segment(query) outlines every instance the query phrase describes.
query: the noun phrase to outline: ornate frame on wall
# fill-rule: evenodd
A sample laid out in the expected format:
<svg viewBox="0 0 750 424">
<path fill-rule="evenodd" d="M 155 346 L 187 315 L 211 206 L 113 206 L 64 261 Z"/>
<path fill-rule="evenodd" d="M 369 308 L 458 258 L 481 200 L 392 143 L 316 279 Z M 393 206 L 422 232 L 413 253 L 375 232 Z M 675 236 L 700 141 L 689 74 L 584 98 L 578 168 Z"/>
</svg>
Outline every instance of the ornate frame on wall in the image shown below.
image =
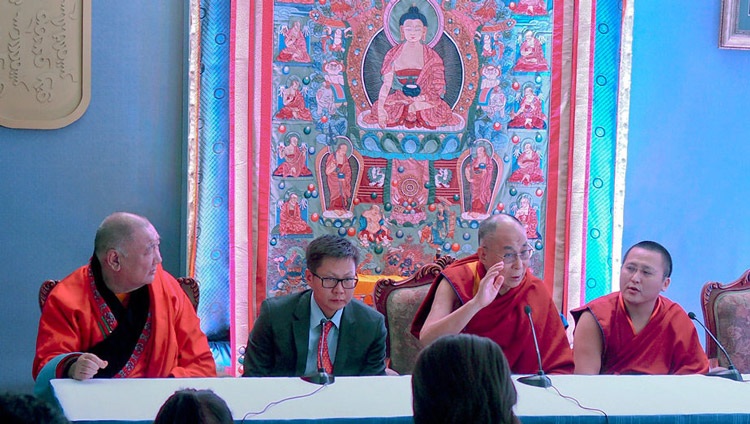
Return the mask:
<svg viewBox="0 0 750 424">
<path fill-rule="evenodd" d="M 722 0 L 719 47 L 723 49 L 733 49 L 750 50 L 750 0 Z M 746 16 L 741 20 L 740 13 L 741 10 L 746 11 Z"/>
<path fill-rule="evenodd" d="M 88 108 L 91 94 L 91 0 L 58 1 L 46 0 L 33 2 L 13 1 L 0 3 L 0 27 L 3 33 L 0 37 L 0 48 L 6 55 L 0 56 L 0 126 L 21 129 L 57 129 L 67 126 L 79 119 Z"/>
</svg>

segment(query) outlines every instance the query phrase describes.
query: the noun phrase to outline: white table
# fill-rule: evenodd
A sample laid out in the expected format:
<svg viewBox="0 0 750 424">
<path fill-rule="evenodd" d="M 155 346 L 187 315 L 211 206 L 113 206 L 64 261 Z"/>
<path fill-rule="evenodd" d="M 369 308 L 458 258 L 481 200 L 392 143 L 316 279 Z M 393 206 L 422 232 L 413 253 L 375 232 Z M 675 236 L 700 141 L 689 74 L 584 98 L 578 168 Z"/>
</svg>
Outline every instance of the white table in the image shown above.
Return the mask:
<svg viewBox="0 0 750 424">
<path fill-rule="evenodd" d="M 666 423 L 679 421 L 683 423 L 723 422 L 750 422 L 750 383 L 742 383 L 714 377 L 696 376 L 567 376 L 551 376 L 552 383 L 562 394 L 576 398 L 583 406 L 604 410 L 609 417 L 609 423 Z M 250 412 L 259 412 L 271 403 L 287 398 L 305 395 L 322 388 L 296 378 L 201 378 L 197 379 L 118 379 L 78 381 L 68 379 L 52 380 L 53 391 L 69 419 L 74 422 L 151 422 L 162 404 L 173 392 L 182 388 L 210 389 L 226 400 L 238 423 Z M 248 421 L 321 420 L 337 418 L 363 422 L 412 422 L 411 387 L 410 376 L 383 376 L 379 377 L 337 377 L 335 383 L 310 396 L 287 401 L 271 407 L 262 415 L 247 417 Z M 573 401 L 561 397 L 551 388 L 546 389 L 528 386 L 516 382 L 518 397 L 516 412 L 525 424 L 545 422 L 574 423 L 604 423 L 603 413 L 579 408 Z"/>
</svg>

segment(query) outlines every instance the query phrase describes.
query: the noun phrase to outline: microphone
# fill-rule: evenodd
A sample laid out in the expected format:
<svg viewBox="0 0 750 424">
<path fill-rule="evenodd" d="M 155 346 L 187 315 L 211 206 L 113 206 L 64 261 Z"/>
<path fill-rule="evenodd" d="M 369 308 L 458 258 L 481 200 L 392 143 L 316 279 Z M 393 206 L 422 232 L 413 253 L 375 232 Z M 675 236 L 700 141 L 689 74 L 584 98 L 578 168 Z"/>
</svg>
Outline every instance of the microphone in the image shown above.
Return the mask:
<svg viewBox="0 0 750 424">
<path fill-rule="evenodd" d="M 537 374 L 518 378 L 517 381 L 521 383 L 537 387 L 547 388 L 552 385 L 550 378 L 543 371 L 542 361 L 534 326 L 530 306 L 526 305 L 523 310 L 528 316 L 531 327 L 534 344 L 539 366 L 539 370 Z"/>
<path fill-rule="evenodd" d="M 322 366 L 317 368 L 317 372 L 301 377 L 302 380 L 311 383 L 321 385 L 328 385 L 334 383 L 335 379 L 333 375 L 326 372 Z M 322 340 L 323 327 L 327 321 L 324 317 L 320 322 L 321 328 L 321 338 L 318 344 L 317 363 L 322 365 L 323 347 L 324 343 L 327 343 L 327 340 Z"/>
<path fill-rule="evenodd" d="M 688 315 L 690 319 L 696 321 L 705 331 L 716 344 L 727 359 L 730 364 L 726 370 L 713 371 L 706 374 L 709 376 L 715 376 L 729 379 L 740 382 L 744 381 L 740 372 L 736 369 L 730 356 L 723 346 L 714 335 L 700 320 L 698 320 L 695 313 L 689 311 Z"/>
</svg>

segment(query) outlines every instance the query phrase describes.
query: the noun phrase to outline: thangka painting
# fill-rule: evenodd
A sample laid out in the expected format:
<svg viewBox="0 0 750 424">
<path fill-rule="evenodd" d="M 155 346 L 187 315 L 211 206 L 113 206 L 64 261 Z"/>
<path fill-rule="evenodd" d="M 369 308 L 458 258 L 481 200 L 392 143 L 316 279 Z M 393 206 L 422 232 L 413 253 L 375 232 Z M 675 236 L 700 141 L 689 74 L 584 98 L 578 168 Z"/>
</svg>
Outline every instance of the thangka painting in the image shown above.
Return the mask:
<svg viewBox="0 0 750 424">
<path fill-rule="evenodd" d="M 334 232 L 356 244 L 362 251 L 358 274 L 407 276 L 444 253 L 459 258 L 476 252 L 478 224 L 493 214 L 508 213 L 520 220 L 535 251 L 530 264 L 535 274 L 543 278 L 549 246 L 547 210 L 556 199 L 548 194 L 551 173 L 557 172 L 549 159 L 558 155 L 552 131 L 560 117 L 552 110 L 554 17 L 552 0 L 482 1 L 397 0 L 393 1 L 338 0 L 294 1 L 274 1 L 272 72 L 270 149 L 267 296 L 276 296 L 304 290 L 305 247 L 314 237 Z"/>
</svg>

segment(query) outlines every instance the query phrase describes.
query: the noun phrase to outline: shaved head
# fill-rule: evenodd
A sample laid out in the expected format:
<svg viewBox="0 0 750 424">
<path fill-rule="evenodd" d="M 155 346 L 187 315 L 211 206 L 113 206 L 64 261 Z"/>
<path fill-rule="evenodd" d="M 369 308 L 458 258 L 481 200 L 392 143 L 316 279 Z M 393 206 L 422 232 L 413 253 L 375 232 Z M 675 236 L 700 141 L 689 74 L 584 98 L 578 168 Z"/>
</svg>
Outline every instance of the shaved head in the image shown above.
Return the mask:
<svg viewBox="0 0 750 424">
<path fill-rule="evenodd" d="M 135 214 L 124 212 L 116 212 L 104 219 L 97 230 L 95 238 L 94 254 L 101 260 L 103 256 L 111 249 L 117 250 L 123 254 L 127 254 L 123 247 L 128 244 L 136 230 L 151 226 L 150 222 L 144 217 Z"/>
<path fill-rule="evenodd" d="M 516 225 L 523 230 L 523 224 L 514 216 L 502 213 L 490 217 L 481 222 L 478 231 L 478 241 L 480 246 L 483 241 L 500 230 Z"/>
</svg>

